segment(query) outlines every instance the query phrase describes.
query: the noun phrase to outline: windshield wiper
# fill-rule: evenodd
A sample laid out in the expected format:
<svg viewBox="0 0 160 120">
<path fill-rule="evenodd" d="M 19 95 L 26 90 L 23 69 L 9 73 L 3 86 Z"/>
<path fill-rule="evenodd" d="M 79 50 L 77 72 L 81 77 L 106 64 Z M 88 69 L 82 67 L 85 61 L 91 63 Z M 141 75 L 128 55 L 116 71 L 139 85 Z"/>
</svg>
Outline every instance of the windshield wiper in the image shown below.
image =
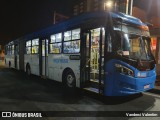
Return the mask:
<svg viewBox="0 0 160 120">
<path fill-rule="evenodd" d="M 147 48 L 147 53 L 145 50 L 146 56 L 146 57 L 149 61 L 149 56 L 151 56 L 151 52 L 150 54 L 151 50 L 150 52 L 149 47 L 148 45 L 145 41 L 149 42 L 146 40 L 144 40 L 144 43 Z"/>
<path fill-rule="evenodd" d="M 140 52 L 141 52 L 140 61 L 142 56 L 144 53 L 146 57 L 147 60 L 148 58 L 148 56 L 145 50 L 146 43 L 144 41 L 141 35 L 140 40 L 140 49 L 141 47 Z"/>
</svg>

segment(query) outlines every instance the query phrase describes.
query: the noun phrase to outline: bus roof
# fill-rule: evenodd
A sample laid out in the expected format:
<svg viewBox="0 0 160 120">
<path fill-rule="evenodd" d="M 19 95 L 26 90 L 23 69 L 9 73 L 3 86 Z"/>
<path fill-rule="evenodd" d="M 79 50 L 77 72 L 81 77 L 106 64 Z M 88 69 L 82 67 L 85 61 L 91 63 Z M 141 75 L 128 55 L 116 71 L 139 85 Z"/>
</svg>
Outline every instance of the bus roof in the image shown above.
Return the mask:
<svg viewBox="0 0 160 120">
<path fill-rule="evenodd" d="M 145 24 L 141 22 L 141 20 L 132 16 L 128 15 L 118 12 L 110 12 L 102 11 L 98 11 L 96 12 L 91 12 L 87 13 L 77 16 L 74 17 L 62 22 L 58 23 L 47 28 L 41 30 L 37 32 L 34 32 L 28 35 L 22 37 L 21 39 L 26 40 L 34 39 L 40 37 L 44 37 L 52 34 L 55 33 L 67 30 L 67 29 L 80 24 L 89 19 L 99 18 L 108 16 L 109 15 L 113 18 L 120 18 L 124 21 L 123 22 L 129 23 L 140 26 Z"/>
</svg>

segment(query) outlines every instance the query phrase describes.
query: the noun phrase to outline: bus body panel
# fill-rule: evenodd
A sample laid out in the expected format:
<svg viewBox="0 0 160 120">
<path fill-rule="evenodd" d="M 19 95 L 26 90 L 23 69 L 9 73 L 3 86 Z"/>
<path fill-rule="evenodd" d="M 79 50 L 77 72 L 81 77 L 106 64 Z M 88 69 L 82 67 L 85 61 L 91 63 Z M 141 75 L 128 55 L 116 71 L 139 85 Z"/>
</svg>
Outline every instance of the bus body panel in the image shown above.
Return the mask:
<svg viewBox="0 0 160 120">
<path fill-rule="evenodd" d="M 104 95 L 109 96 L 121 96 L 126 95 L 133 94 L 141 92 L 155 88 L 154 87 L 154 86 L 156 78 L 155 67 L 153 70 L 147 71 L 148 75 L 149 76 L 144 77 L 140 77 L 138 78 L 136 74 L 141 72 L 144 73 L 144 71 L 139 71 L 133 67 L 126 63 L 119 60 L 111 59 L 113 60 L 108 61 L 106 64 L 105 68 L 106 78 L 104 82 L 105 86 Z M 122 65 L 134 71 L 134 76 L 132 76 L 126 75 L 117 71 L 116 70 L 115 64 L 117 64 L 117 63 Z"/>
<path fill-rule="evenodd" d="M 49 73 L 48 77 L 53 80 L 55 80 L 61 82 L 62 82 L 63 77 L 62 79 L 63 72 L 65 74 L 64 72 L 67 68 L 72 70 L 76 78 L 76 86 L 79 87 L 80 87 L 80 80 L 79 82 L 80 78 L 80 60 L 70 60 L 70 54 L 49 54 L 48 57 L 48 72 L 49 70 L 48 75 Z"/>
<path fill-rule="evenodd" d="M 27 63 L 29 65 L 31 70 L 31 74 L 37 75 L 41 75 L 39 73 L 39 55 L 38 54 L 34 55 L 28 54 L 30 55 L 25 54 L 24 60 L 25 64 L 25 70 L 26 72 Z"/>
<path fill-rule="evenodd" d="M 49 54 L 48 57 L 48 72 L 49 70 L 48 74 L 50 75 L 48 75 L 50 79 L 55 80 L 61 82 L 62 80 L 61 74 L 62 76 L 61 63 L 59 61 L 61 58 L 61 54 L 55 54 L 57 55 L 53 54 Z"/>
<path fill-rule="evenodd" d="M 20 64 L 19 63 L 20 59 L 18 54 L 17 56 L 17 64 L 16 62 L 17 66 L 17 69 L 20 70 Z"/>
<path fill-rule="evenodd" d="M 78 54 L 62 54 L 62 69 L 65 70 L 66 68 L 70 68 L 74 74 L 76 79 L 76 87 L 80 87 L 80 60 L 78 59 L 79 60 L 71 59 L 71 56 L 81 56 Z"/>
<path fill-rule="evenodd" d="M 31 69 L 31 73 L 39 76 L 40 75 L 39 72 L 39 54 L 34 54 L 36 55 L 32 55 L 32 59 L 31 57 L 32 61 L 30 64 L 31 66 L 30 65 Z"/>
<path fill-rule="evenodd" d="M 14 55 L 5 55 L 6 65 L 8 67 L 14 68 Z"/>
<path fill-rule="evenodd" d="M 49 67 L 48 66 L 48 57 L 46 57 L 42 56 L 42 76 L 44 76 L 48 77 L 48 71 Z"/>
<path fill-rule="evenodd" d="M 15 68 L 15 69 L 19 70 L 19 55 L 16 56 L 16 58 L 15 58 L 15 55 L 5 55 L 5 61 L 7 62 L 5 63 L 7 67 Z M 15 60 L 16 59 L 16 60 Z"/>
</svg>

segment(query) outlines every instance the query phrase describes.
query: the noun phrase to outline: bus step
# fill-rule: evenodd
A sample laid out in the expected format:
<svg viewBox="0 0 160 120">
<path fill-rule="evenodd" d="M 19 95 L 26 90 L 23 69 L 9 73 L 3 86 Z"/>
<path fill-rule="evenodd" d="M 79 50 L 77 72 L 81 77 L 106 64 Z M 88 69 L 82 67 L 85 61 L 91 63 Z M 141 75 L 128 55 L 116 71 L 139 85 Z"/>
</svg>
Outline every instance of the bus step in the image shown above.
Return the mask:
<svg viewBox="0 0 160 120">
<path fill-rule="evenodd" d="M 99 79 L 99 74 L 90 73 L 90 79 Z M 103 80 L 104 79 L 104 75 L 101 74 L 101 79 Z"/>
<path fill-rule="evenodd" d="M 88 88 L 82 88 L 85 90 L 96 93 L 99 93 L 99 90 L 96 88 L 90 87 L 86 87 Z"/>
<path fill-rule="evenodd" d="M 99 71 L 97 70 L 93 70 L 95 69 L 91 70 L 91 72 L 89 73 L 94 74 L 99 74 Z M 101 74 L 104 74 L 104 71 L 101 71 Z"/>
<path fill-rule="evenodd" d="M 90 79 L 91 82 L 95 83 L 99 83 L 99 80 L 97 79 Z M 104 82 L 105 81 L 101 80 L 101 84 L 104 84 Z"/>
<path fill-rule="evenodd" d="M 47 76 L 40 75 L 42 76 L 39 76 L 43 79 L 47 79 Z"/>
</svg>

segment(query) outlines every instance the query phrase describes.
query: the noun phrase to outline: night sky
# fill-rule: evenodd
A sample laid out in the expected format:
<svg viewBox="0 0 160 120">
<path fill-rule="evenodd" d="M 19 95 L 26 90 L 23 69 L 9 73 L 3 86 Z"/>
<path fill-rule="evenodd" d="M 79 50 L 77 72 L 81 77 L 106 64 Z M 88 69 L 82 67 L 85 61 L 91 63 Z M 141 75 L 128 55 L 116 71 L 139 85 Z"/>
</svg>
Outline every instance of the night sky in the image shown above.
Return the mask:
<svg viewBox="0 0 160 120">
<path fill-rule="evenodd" d="M 54 10 L 65 15 L 70 16 L 72 15 L 73 8 L 72 6 L 79 0 L 1 0 L 0 3 L 0 44 L 5 44 L 9 41 L 13 40 L 24 35 L 28 34 L 32 32 L 46 27 L 52 24 L 53 22 L 53 14 Z M 140 0 L 134 0 L 134 5 L 138 6 L 148 11 L 148 16 L 151 16 L 152 13 L 156 13 L 152 11 L 157 11 L 157 9 L 153 10 L 153 6 L 158 4 L 155 4 L 155 1 L 159 1 L 160 3 L 160 0 L 141 0 L 143 2 L 139 2 Z M 153 4 L 152 6 L 148 4 Z M 151 10 L 148 9 L 152 8 Z M 145 5 L 144 3 L 145 1 Z"/>
<path fill-rule="evenodd" d="M 70 16 L 72 12 L 72 7 L 76 0 L 1 0 L 0 3 L 0 44 L 5 43 L 9 41 L 13 40 L 19 37 L 27 34 L 32 32 L 46 27 L 52 24 L 53 22 L 53 16 L 54 10 L 65 15 Z"/>
</svg>

